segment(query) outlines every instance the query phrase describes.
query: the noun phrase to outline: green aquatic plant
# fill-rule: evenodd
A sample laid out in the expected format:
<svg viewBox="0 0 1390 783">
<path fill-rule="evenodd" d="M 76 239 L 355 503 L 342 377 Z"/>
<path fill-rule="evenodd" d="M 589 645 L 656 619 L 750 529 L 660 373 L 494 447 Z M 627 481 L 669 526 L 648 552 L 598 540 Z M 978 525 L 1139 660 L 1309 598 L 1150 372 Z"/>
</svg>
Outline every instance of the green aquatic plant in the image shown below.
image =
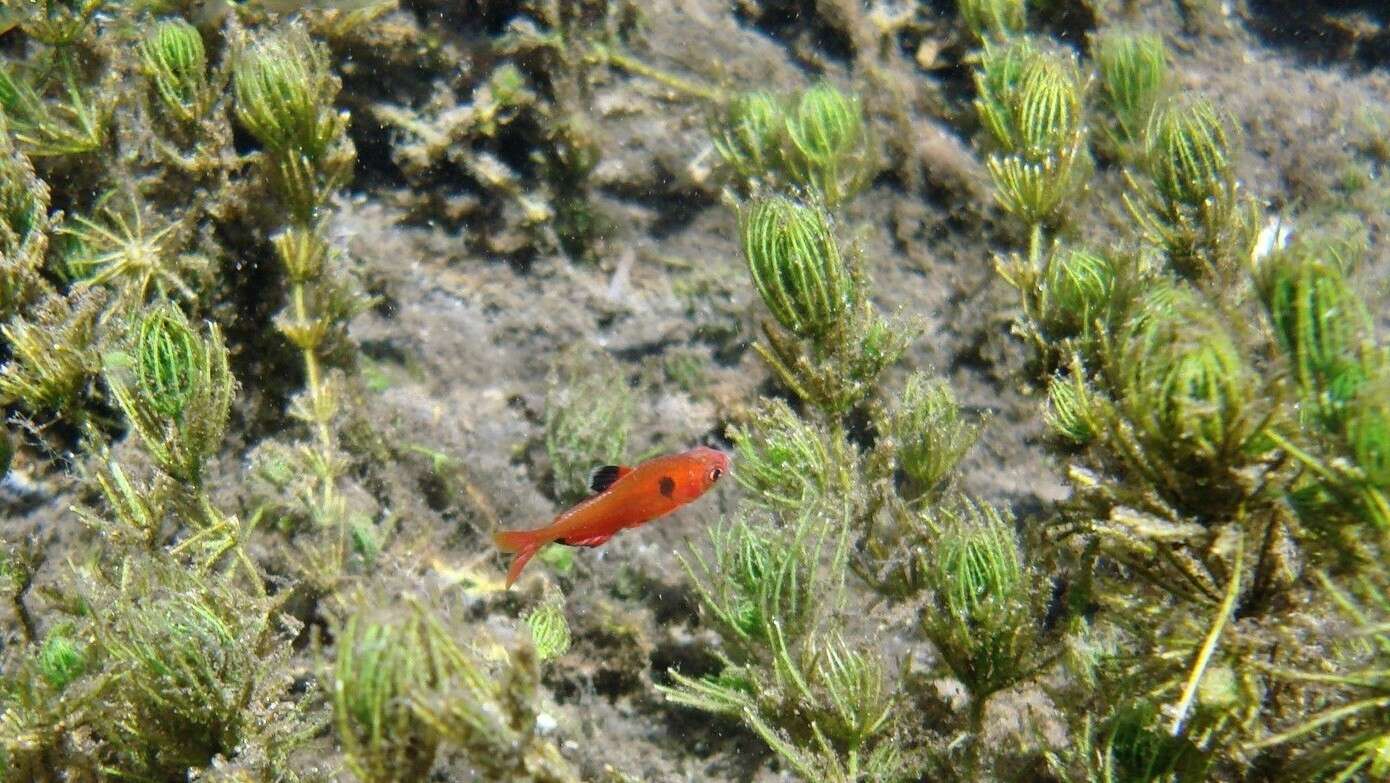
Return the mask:
<svg viewBox="0 0 1390 783">
<path fill-rule="evenodd" d="M 1145 165 L 1163 199 L 1191 207 L 1200 206 L 1205 200 L 1221 198 L 1233 176 L 1228 120 L 1214 105 L 1205 99 L 1185 100 L 1174 99 L 1153 114 L 1146 133 Z"/>
<path fill-rule="evenodd" d="M 834 329 L 843 328 L 843 320 L 853 301 L 853 281 L 841 258 L 829 215 L 820 208 L 778 196 L 753 201 L 740 210 L 739 223 L 741 242 L 754 285 L 777 321 L 786 329 L 799 337 L 822 341 Z"/>
<path fill-rule="evenodd" d="M 1219 320 L 1191 300 L 1169 312 L 1154 312 L 1129 332 L 1122 354 L 1112 363 L 1123 376 L 1119 380 L 1118 401 L 1143 444 L 1145 453 L 1175 467 L 1195 464 L 1217 466 L 1231 462 L 1258 434 L 1263 416 L 1259 403 L 1262 396 L 1236 345 Z"/>
<path fill-rule="evenodd" d="M 256 42 L 236 62 L 233 82 L 238 118 L 257 140 L 276 153 L 299 152 L 313 163 L 325 154 L 341 132 L 343 120 L 332 107 L 332 100 L 337 91 L 325 54 L 301 28 L 293 28 L 281 35 Z"/>
<path fill-rule="evenodd" d="M 1207 779 L 1212 758 L 1187 737 L 1174 736 L 1162 725 L 1158 707 L 1145 699 L 1121 705 L 1114 714 L 1104 720 L 1096 721 L 1087 716 L 1078 743 L 1062 753 L 1049 753 L 1049 764 L 1062 780 L 1071 783 L 1106 781 L 1131 781 L 1135 783 L 1174 783 L 1178 781 Z"/>
<path fill-rule="evenodd" d="M 175 305 L 162 305 L 147 310 L 137 324 L 132 347 L 133 379 L 115 365 L 105 375 L 113 396 L 158 468 L 170 477 L 192 488 L 201 487 L 204 462 L 222 445 L 236 384 L 229 370 L 226 346 L 216 325 L 209 325 L 206 338 L 194 332 L 186 317 Z"/>
<path fill-rule="evenodd" d="M 979 42 L 987 43 L 992 40 L 1004 40 L 1023 33 L 1027 26 L 1028 0 L 958 0 L 958 10 L 966 26 Z"/>
<path fill-rule="evenodd" d="M 1044 417 L 1051 430 L 1066 442 L 1083 446 L 1091 442 L 1099 433 L 1101 426 L 1095 415 L 1096 403 L 1090 399 L 1091 392 L 1084 379 L 1084 373 L 1074 364 L 1068 373 L 1051 379 L 1048 389 L 1048 409 Z"/>
<path fill-rule="evenodd" d="M 330 249 L 323 209 L 351 175 L 356 153 L 347 133 L 350 116 L 333 105 L 341 84 L 331 70 L 328 51 L 296 21 L 241 47 L 233 57 L 232 79 L 236 116 L 263 147 L 255 156 L 267 187 L 286 208 L 270 243 L 285 275 L 285 305 L 274 317 L 275 328 L 297 350 L 302 360 L 304 387 L 289 406 L 290 416 L 310 429 L 312 446 L 275 449 L 285 471 L 298 478 L 293 495 L 268 500 L 262 509 L 286 520 L 308 520 L 317 543 L 302 542 L 297 567 L 304 578 L 327 591 L 338 581 L 351 555 L 351 528 L 360 514 L 340 491 L 341 479 L 352 463 L 340 447 L 337 429 L 343 404 L 345 379 L 334 365 L 348 363 L 355 352 L 347 334 L 347 323 L 369 303 L 341 263 L 341 255 Z"/>
<path fill-rule="evenodd" d="M 1126 205 L 1148 241 L 1163 251 L 1171 268 L 1185 277 L 1229 290 L 1237 281 L 1255 238 L 1253 205 L 1241 195 L 1235 172 L 1229 118 L 1209 101 L 1199 97 L 1173 97 L 1155 107 L 1146 128 L 1141 161 L 1149 182 L 1141 184 L 1128 173 L 1131 193 L 1125 196 Z"/>
<path fill-rule="evenodd" d="M 547 396 L 544 419 L 544 443 L 553 476 L 553 491 L 556 498 L 564 502 L 576 501 L 590 493 L 590 476 L 595 467 L 624 463 L 634 415 L 634 396 L 621 369 L 611 360 L 572 366 L 552 380 Z"/>
<path fill-rule="evenodd" d="M 1051 256 L 1037 288 L 1036 320 L 1048 338 L 1081 338 L 1085 342 L 1095 339 L 1098 324 L 1103 328 L 1111 313 L 1119 277 L 1117 265 L 1110 257 L 1081 248 L 1069 248 Z"/>
<path fill-rule="evenodd" d="M 417 609 L 424 621 L 425 662 L 438 678 L 430 687 L 414 687 L 406 698 L 416 716 L 443 743 L 460 751 L 483 779 L 514 780 L 523 783 L 579 783 L 579 773 L 538 730 L 537 693 L 540 681 L 539 664 L 532 648 L 524 645 L 502 656 L 502 660 L 485 663 L 476 652 L 460 647 L 430 613 Z"/>
<path fill-rule="evenodd" d="M 741 719 L 804 779 L 850 782 L 882 779 L 900 768 L 900 758 L 889 738 L 895 697 L 880 661 L 872 650 L 850 645 L 820 624 L 833 618 L 846 598 L 844 579 L 849 551 L 845 512 L 812 504 L 787 519 L 787 526 L 773 526 L 765 520 L 743 517 L 721 523 L 712 534 L 713 558 L 708 560 L 696 552 L 681 558 L 700 592 L 702 607 L 716 622 L 729 647 L 719 674 L 697 679 L 672 670 L 673 685 L 660 688 L 675 703 Z"/>
<path fill-rule="evenodd" d="M 82 286 L 103 286 L 116 292 L 117 307 L 135 309 L 154 298 L 164 299 L 177 296 L 190 303 L 198 301 L 198 291 L 207 281 L 207 260 L 198 256 L 180 252 L 187 240 L 188 227 L 178 222 L 171 222 L 157 229 L 147 225 L 146 207 L 132 194 L 125 208 L 111 205 L 115 194 L 108 194 L 94 217 L 78 216 L 57 232 L 69 240 L 69 249 L 66 255 L 67 273 Z"/>
<path fill-rule="evenodd" d="M 1375 780 L 1390 775 L 1390 724 L 1385 707 L 1390 706 L 1390 681 L 1386 674 L 1385 661 L 1390 652 L 1390 637 L 1385 620 L 1390 616 L 1390 601 L 1382 575 L 1370 573 L 1354 581 L 1351 590 L 1321 572 L 1316 576 L 1320 586 L 1331 598 L 1347 627 L 1340 631 L 1329 651 L 1341 666 L 1331 670 L 1321 660 L 1307 667 L 1271 669 L 1271 674 L 1281 682 L 1300 685 L 1311 683 L 1335 686 L 1347 696 L 1318 710 L 1301 713 L 1288 725 L 1252 743 L 1253 749 L 1303 746 L 1294 759 L 1290 771 L 1300 779 L 1344 781 L 1362 779 Z"/>
<path fill-rule="evenodd" d="M 923 631 L 931 639 L 956 677 L 966 686 L 979 722 L 985 700 L 992 694 L 1035 672 L 1041 662 L 1031 659 L 1038 654 L 1041 608 L 1033 572 L 1022 560 L 1013 529 L 1012 516 L 988 505 L 967 502 L 939 507 L 921 521 L 931 531 L 924 536 L 935 545 L 923 569 L 924 586 L 933 591 L 935 608 L 922 614 Z"/>
<path fill-rule="evenodd" d="M 1374 329 L 1369 311 L 1347 278 L 1344 246 L 1301 243 L 1262 261 L 1256 272 L 1258 289 L 1275 336 L 1293 368 L 1300 393 L 1320 425 L 1335 433 L 1341 430 L 1347 404 L 1383 360 L 1374 347 Z"/>
<path fill-rule="evenodd" d="M 150 31 L 142 42 L 140 52 L 145 75 L 152 85 L 164 111 L 177 122 L 187 124 L 195 122 L 206 113 L 217 94 L 209 86 L 207 75 L 207 59 L 202 37 L 196 27 L 181 19 L 162 21 Z"/>
<path fill-rule="evenodd" d="M 28 155 L 41 158 L 81 155 L 99 150 L 106 141 L 106 126 L 109 119 L 109 104 L 82 91 L 74 65 L 65 58 L 53 77 L 61 89 L 61 97 L 47 98 L 43 94 L 48 85 L 31 83 L 25 74 L 6 64 L 0 64 L 0 110 L 5 114 L 10 132 Z"/>
<path fill-rule="evenodd" d="M 876 153 L 859 97 L 822 82 L 791 97 L 788 101 L 765 91 L 742 92 L 720 101 L 709 127 L 715 149 L 741 181 L 743 195 L 757 196 L 791 187 L 805 192 L 808 197 L 833 209 L 854 197 L 876 173 Z"/>
<path fill-rule="evenodd" d="M 336 659 L 332 672 L 331 688 L 335 724 L 350 770 L 365 783 L 424 778 L 432 765 L 440 740 L 437 732 L 418 715 L 411 702 L 423 693 L 440 686 L 447 673 L 440 670 L 438 643 L 421 615 L 415 611 L 402 622 L 378 624 L 356 614 L 348 618 L 336 634 Z"/>
<path fill-rule="evenodd" d="M 11 349 L 10 360 L 0 368 L 0 400 L 8 404 L 18 404 L 36 416 L 50 414 L 70 416 L 79 424 L 86 420 L 85 398 L 100 368 L 101 362 L 97 347 L 97 322 L 103 311 L 106 298 L 97 292 L 81 292 L 68 296 L 50 294 L 38 302 L 29 316 L 17 317 L 0 327 L 0 331 Z"/>
<path fill-rule="evenodd" d="M 86 651 L 80 641 L 74 640 L 66 629 L 58 628 L 48 634 L 41 647 L 38 656 L 39 673 L 54 689 L 61 691 L 84 673 L 88 665 Z"/>
<path fill-rule="evenodd" d="M 820 576 L 815 561 L 829 531 L 826 524 L 815 511 L 802 511 L 794 529 L 775 530 L 744 518 L 722 523 L 711 532 L 713 555 L 709 561 L 696 551 L 681 560 L 700 590 L 703 606 L 733 638 L 759 652 L 764 644 L 787 645 L 786 635 L 803 633 L 815 608 L 815 592 Z M 784 650 L 779 646 L 771 651 L 775 655 Z"/>
<path fill-rule="evenodd" d="M 255 42 L 237 57 L 233 72 L 236 114 L 241 123 L 267 149 L 267 171 L 273 186 L 289 208 L 296 224 L 308 225 L 327 198 L 347 181 L 355 155 L 346 137 L 348 117 L 332 105 L 340 85 L 329 69 L 327 53 L 299 26 L 293 25 Z"/>
<path fill-rule="evenodd" d="M 735 443 L 738 468 L 732 475 L 751 496 L 751 501 L 773 508 L 792 510 L 813 504 L 823 498 L 846 492 L 849 478 L 843 473 L 841 463 L 848 448 L 846 444 L 832 442 L 820 431 L 797 416 L 786 403 L 778 400 L 765 400 L 749 414 L 744 422 L 730 427 L 727 435 Z"/>
<path fill-rule="evenodd" d="M 1390 489 L 1390 374 L 1384 373 L 1361 389 L 1354 400 L 1348 418 L 1346 432 L 1351 457 L 1367 484 L 1382 490 Z"/>
<path fill-rule="evenodd" d="M 542 662 L 556 658 L 568 652 L 571 642 L 571 631 L 564 613 L 564 605 L 562 600 L 548 599 L 527 613 L 523 619 L 530 632 L 537 657 Z"/>
<path fill-rule="evenodd" d="M 893 439 L 898 464 L 911 484 L 901 490 L 903 497 L 910 501 L 938 497 L 960 461 L 978 439 L 980 425 L 962 420 L 959 407 L 947 383 L 921 372 L 914 372 L 908 379 L 896 408 L 882 429 Z"/>
<path fill-rule="evenodd" d="M 215 754 L 232 752 L 240 742 L 244 710 L 254 674 L 251 653 L 239 637 L 243 630 L 236 620 L 223 614 L 227 608 L 213 606 L 195 598 L 164 599 L 119 616 L 101 631 L 101 646 L 138 691 L 130 691 L 140 736 L 147 741 L 161 741 L 151 759 L 129 759 L 129 764 L 171 771 L 206 765 Z"/>
<path fill-rule="evenodd" d="M 245 593 L 224 577 L 193 574 L 158 553 L 147 555 L 129 551 L 109 574 L 104 564 L 85 564 L 70 575 L 82 600 L 74 624 L 88 641 L 87 672 L 63 689 L 67 720 L 52 727 L 56 741 L 47 760 L 49 770 L 74 777 L 102 775 L 126 779 L 167 780 L 187 775 L 190 769 L 207 767 L 217 756 L 244 768 L 257 779 L 279 779 L 290 773 L 289 755 L 319 729 L 307 703 L 294 704 L 293 681 L 284 672 L 299 623 L 276 614 L 271 600 Z"/>
<path fill-rule="evenodd" d="M 1105 127 L 1112 148 L 1122 158 L 1127 159 L 1133 155 L 1132 148 L 1141 142 L 1152 111 L 1168 85 L 1169 73 L 1169 56 L 1163 40 L 1156 34 L 1125 31 L 1110 31 L 1097 35 L 1092 42 L 1092 53 L 1101 79 L 1100 103 L 1107 120 Z"/>
<path fill-rule="evenodd" d="M 821 83 L 802 93 L 785 119 L 787 141 L 783 156 L 788 173 L 795 182 L 810 190 L 832 208 L 852 198 L 875 174 L 875 154 L 858 95 L 847 94 L 830 84 Z"/>
<path fill-rule="evenodd" d="M 68 47 L 78 42 L 88 29 L 92 19 L 108 4 L 109 0 L 37 0 L 19 5 L 17 24 L 25 34 L 49 46 L 56 47 Z"/>
<path fill-rule="evenodd" d="M 40 273 L 48 247 L 48 208 L 50 201 L 50 190 L 46 183 L 36 175 L 31 162 L 12 141 L 4 112 L 0 112 L 0 320 L 6 320 L 32 301 L 46 286 Z"/>
<path fill-rule="evenodd" d="M 1082 101 L 1083 81 L 1074 57 L 1041 48 L 1026 38 L 1002 43 L 986 45 L 976 75 L 977 98 L 975 105 L 994 151 L 986 162 L 995 186 L 995 197 L 1001 207 L 1024 223 L 1035 237 L 1030 240 L 1030 259 L 1041 252 L 1039 232 L 1060 222 L 1090 176 Z"/>
<path fill-rule="evenodd" d="M 782 164 L 781 153 L 786 125 L 785 111 L 781 100 L 772 94 L 760 90 L 737 94 L 726 103 L 711 125 L 711 131 L 716 149 L 727 164 L 748 183 L 760 183 L 776 175 Z"/>
<path fill-rule="evenodd" d="M 740 230 L 744 254 L 756 288 L 781 328 L 763 321 L 764 342 L 753 346 L 781 382 L 802 399 L 835 420 L 873 393 L 878 376 L 904 352 L 911 330 L 880 317 L 864 296 L 854 270 L 844 261 L 828 215 L 820 206 L 777 196 L 752 200 L 740 209 Z"/>
<path fill-rule="evenodd" d="M 1088 184 L 1092 170 L 1082 98 L 1085 85 L 1075 56 L 1048 49 L 1026 37 L 985 44 L 975 76 L 977 113 L 985 130 L 986 166 L 992 179 L 996 204 L 1022 224 L 1027 235 L 1026 252 L 996 257 L 996 271 L 1017 291 L 1023 315 L 1014 330 L 1029 336 L 1035 347 L 1036 363 L 1045 375 L 1069 349 L 1058 340 L 1069 335 L 1047 334 L 1040 325 L 1044 319 L 1075 318 L 1057 309 L 1058 299 L 1075 299 L 1096 294 L 1096 276 L 1105 274 L 1098 265 L 1083 269 L 1089 258 L 1060 253 L 1048 236 L 1061 230 Z"/>
</svg>

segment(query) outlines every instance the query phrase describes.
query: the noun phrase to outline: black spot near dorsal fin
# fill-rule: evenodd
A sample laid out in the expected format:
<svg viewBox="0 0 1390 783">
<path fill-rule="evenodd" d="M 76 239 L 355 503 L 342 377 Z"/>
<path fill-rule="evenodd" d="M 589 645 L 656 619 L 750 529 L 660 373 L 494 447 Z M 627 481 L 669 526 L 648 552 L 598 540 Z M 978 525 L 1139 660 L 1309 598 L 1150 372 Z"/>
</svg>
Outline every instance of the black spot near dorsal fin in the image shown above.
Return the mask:
<svg viewBox="0 0 1390 783">
<path fill-rule="evenodd" d="M 632 467 L 615 465 L 607 465 L 596 469 L 590 474 L 589 484 L 591 491 L 596 494 L 604 492 L 618 480 L 632 471 Z"/>
<path fill-rule="evenodd" d="M 669 476 L 662 476 L 659 481 L 659 490 L 662 495 L 669 498 L 673 496 L 675 490 L 676 484 L 673 478 Z"/>
</svg>

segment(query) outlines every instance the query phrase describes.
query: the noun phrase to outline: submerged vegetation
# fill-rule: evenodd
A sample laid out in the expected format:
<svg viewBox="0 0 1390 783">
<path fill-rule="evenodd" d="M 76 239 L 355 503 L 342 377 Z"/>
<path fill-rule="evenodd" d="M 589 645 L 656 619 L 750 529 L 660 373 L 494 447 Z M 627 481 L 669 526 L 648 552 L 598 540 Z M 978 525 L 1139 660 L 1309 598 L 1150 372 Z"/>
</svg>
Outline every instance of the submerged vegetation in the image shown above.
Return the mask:
<svg viewBox="0 0 1390 783">
<path fill-rule="evenodd" d="M 0 11 L 0 490 L 9 518 L 0 527 L 0 780 L 396 780 L 620 781 L 694 775 L 684 758 L 660 764 L 610 745 L 707 751 L 726 732 L 766 763 L 805 781 L 979 781 L 1379 780 L 1390 774 L 1390 580 L 1390 357 L 1362 264 L 1380 241 L 1357 213 L 1310 207 L 1292 234 L 1241 178 L 1245 148 L 1237 116 L 1218 96 L 1183 92 L 1168 32 L 1117 23 L 1107 4 L 1086 3 L 1089 36 L 1046 36 L 1072 17 L 1026 0 L 963 0 L 949 36 L 916 11 L 817 3 L 815 37 L 844 50 L 844 63 L 754 86 L 716 69 L 690 78 L 642 43 L 661 11 L 618 0 L 465 3 L 463 11 L 385 2 L 197 3 L 51 0 Z M 993 274 L 1011 328 L 999 377 L 1024 391 L 1010 419 L 985 410 L 955 383 L 988 349 L 964 348 L 941 376 L 924 364 L 933 314 L 889 309 L 905 279 L 928 287 L 948 275 L 902 276 L 891 253 L 912 242 L 924 153 L 906 139 L 926 118 L 975 143 L 947 157 L 974 196 L 964 257 Z M 686 520 L 596 551 L 549 548 L 547 574 L 504 590 L 488 534 L 585 498 L 595 469 L 698 438 L 729 443 L 737 487 Z M 1057 496 L 980 481 L 999 426 L 1017 427 L 1062 476 Z M 651 129 L 612 140 L 613 125 L 678 111 L 690 137 L 681 164 L 628 172 Z M 431 236 L 499 259 L 480 274 L 449 258 L 421 272 L 395 249 L 400 236 Z M 520 384 L 458 309 L 525 336 L 521 365 L 564 369 Z M 411 363 L 457 369 L 391 330 L 452 332 L 477 363 L 443 382 Z M 369 223 L 386 204 L 396 221 L 377 266 L 360 259 L 342 217 Z M 660 243 L 706 208 L 723 211 L 695 261 Z M 908 92 L 919 71 L 951 57 L 960 94 Z M 597 702 L 644 726 L 609 732 L 584 722 Z M 738 18 L 776 32 L 786 11 L 747 1 Z M 403 278 L 439 273 L 411 295 L 448 303 L 401 301 Z M 680 316 L 622 324 L 671 300 Z M 670 739 L 703 712 L 721 721 Z M 645 220 L 652 241 L 621 233 Z"/>
</svg>

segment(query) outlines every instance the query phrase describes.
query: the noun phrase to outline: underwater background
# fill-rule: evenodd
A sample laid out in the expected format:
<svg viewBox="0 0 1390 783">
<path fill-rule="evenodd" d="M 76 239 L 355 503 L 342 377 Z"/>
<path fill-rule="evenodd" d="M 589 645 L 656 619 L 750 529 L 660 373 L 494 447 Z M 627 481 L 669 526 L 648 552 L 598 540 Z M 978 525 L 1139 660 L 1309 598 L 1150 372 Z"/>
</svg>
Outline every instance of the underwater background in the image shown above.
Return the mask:
<svg viewBox="0 0 1390 783">
<path fill-rule="evenodd" d="M 1390 781 L 1390 291 L 1390 7 L 1373 0 L 0 0 L 0 781 Z M 592 472 L 702 445 L 731 453 L 733 471 L 698 500 L 595 547 L 546 546 L 510 589 L 495 532 L 539 528 L 592 494 Z"/>
</svg>

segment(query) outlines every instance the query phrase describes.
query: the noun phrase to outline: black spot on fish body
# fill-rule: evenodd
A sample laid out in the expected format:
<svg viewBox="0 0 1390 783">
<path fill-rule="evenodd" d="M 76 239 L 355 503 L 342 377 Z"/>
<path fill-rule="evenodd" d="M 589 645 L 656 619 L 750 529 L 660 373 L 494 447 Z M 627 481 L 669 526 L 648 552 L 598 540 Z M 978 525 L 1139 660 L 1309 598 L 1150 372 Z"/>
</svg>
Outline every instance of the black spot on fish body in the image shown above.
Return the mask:
<svg viewBox="0 0 1390 783">
<path fill-rule="evenodd" d="M 659 490 L 662 495 L 672 499 L 675 490 L 676 484 L 673 478 L 669 476 L 662 476 L 659 481 Z"/>
</svg>

